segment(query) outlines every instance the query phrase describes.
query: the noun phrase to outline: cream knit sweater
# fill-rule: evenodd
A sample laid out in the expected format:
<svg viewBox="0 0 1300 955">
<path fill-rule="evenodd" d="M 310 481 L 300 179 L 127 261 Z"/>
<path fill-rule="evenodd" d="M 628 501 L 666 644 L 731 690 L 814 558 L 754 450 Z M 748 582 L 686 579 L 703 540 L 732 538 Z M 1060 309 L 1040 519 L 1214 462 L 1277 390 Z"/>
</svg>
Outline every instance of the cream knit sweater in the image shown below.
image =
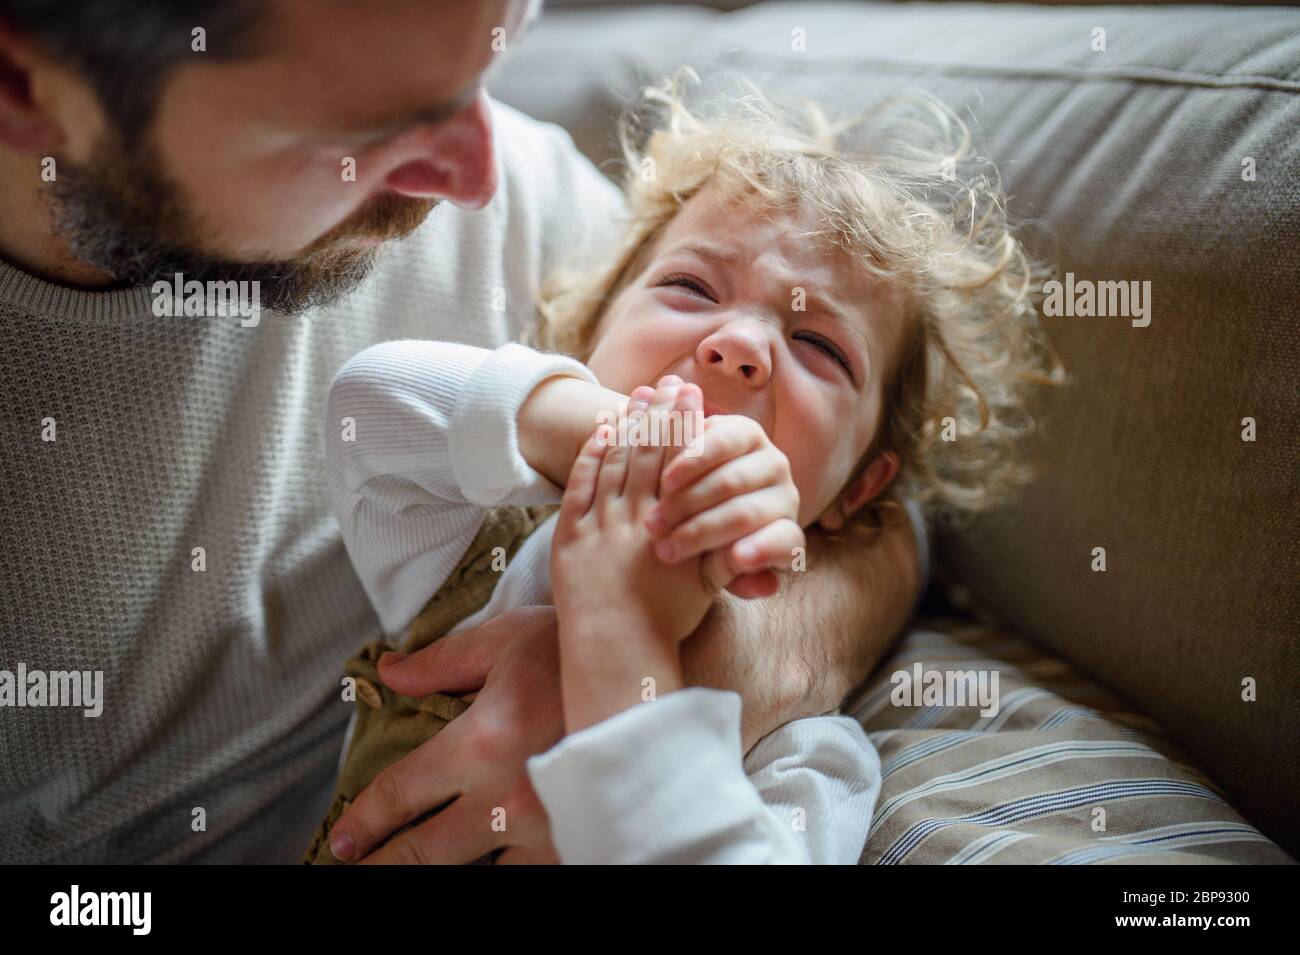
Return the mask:
<svg viewBox="0 0 1300 955">
<path fill-rule="evenodd" d="M 366 285 L 339 306 L 294 319 L 267 313 L 256 327 L 242 327 L 239 318 L 155 318 L 148 288 L 92 294 L 52 285 L 0 263 L 0 671 L 103 671 L 103 714 L 89 718 L 80 707 L 0 706 L 0 862 L 297 861 L 325 810 L 350 709 L 339 693 L 340 664 L 381 628 L 343 547 L 326 492 L 322 419 L 330 384 L 343 363 L 369 345 L 396 338 L 438 338 L 495 348 L 516 337 L 530 317 L 536 282 L 560 259 L 608 236 L 622 197 L 574 148 L 565 133 L 493 104 L 501 188 L 485 210 L 466 213 L 444 202 L 415 235 L 395 245 Z"/>
</svg>

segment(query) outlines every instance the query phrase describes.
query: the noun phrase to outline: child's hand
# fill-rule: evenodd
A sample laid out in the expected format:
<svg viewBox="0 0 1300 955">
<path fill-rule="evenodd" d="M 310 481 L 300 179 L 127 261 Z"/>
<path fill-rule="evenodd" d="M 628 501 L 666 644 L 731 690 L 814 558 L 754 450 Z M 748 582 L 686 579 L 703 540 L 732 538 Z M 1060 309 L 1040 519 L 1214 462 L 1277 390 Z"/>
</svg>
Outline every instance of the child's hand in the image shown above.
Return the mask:
<svg viewBox="0 0 1300 955">
<path fill-rule="evenodd" d="M 646 527 L 656 536 L 655 551 L 668 566 L 705 554 L 710 578 L 728 581 L 743 576 L 748 585 L 742 596 L 761 596 L 775 591 L 777 579 L 769 572 L 765 578 L 756 575 L 768 568 L 789 569 L 794 551 L 807 542 L 797 521 L 800 499 L 787 459 L 756 421 L 739 415 L 714 415 L 704 420 L 704 432 L 697 436 L 689 453 L 678 455 L 666 463 L 660 481 L 660 501 L 647 516 Z"/>
<path fill-rule="evenodd" d="M 665 460 L 674 460 L 683 449 L 652 445 L 629 446 L 605 443 L 615 438 L 608 426 L 599 428 L 576 458 L 562 501 L 552 547 L 552 588 L 561 628 L 576 627 L 616 639 L 630 631 L 675 645 L 696 629 L 721 587 L 731 579 L 710 579 L 703 556 L 697 556 L 666 566 L 652 552 L 653 537 L 646 525 L 647 516 L 658 501 L 658 489 Z M 682 386 L 679 379 L 665 379 L 657 390 L 638 388 L 629 399 L 628 413 L 667 414 L 689 400 L 700 402 L 698 387 Z"/>
</svg>

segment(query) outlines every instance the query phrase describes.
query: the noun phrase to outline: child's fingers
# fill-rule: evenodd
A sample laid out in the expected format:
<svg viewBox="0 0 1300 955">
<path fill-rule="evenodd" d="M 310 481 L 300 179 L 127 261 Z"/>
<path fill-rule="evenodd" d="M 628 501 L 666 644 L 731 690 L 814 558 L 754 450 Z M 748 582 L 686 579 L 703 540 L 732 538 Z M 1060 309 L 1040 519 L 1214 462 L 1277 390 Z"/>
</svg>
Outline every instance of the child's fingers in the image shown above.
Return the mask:
<svg viewBox="0 0 1300 955">
<path fill-rule="evenodd" d="M 701 573 L 704 580 L 714 595 L 721 590 L 727 587 L 737 575 L 730 569 L 726 552 L 721 550 L 711 552 L 705 556 L 701 564 Z"/>
<path fill-rule="evenodd" d="M 671 437 L 668 416 L 676 401 L 680 380 L 673 375 L 663 378 L 647 406 L 638 402 L 636 410 L 645 414 L 644 426 L 636 446 L 629 448 L 629 458 L 624 494 L 628 497 L 652 497 L 656 492 L 664 454 L 664 443 Z M 629 402 L 629 431 L 631 432 L 633 405 Z"/>
<path fill-rule="evenodd" d="M 629 396 L 629 404 L 628 411 L 631 411 L 631 407 L 634 403 L 639 405 L 643 409 L 648 406 L 653 399 L 656 393 L 656 388 L 646 385 L 644 386 L 639 386 L 633 390 Z"/>
<path fill-rule="evenodd" d="M 601 462 L 594 492 L 596 506 L 602 502 L 621 495 L 626 475 L 629 448 L 624 443 L 620 443 L 618 435 L 611 433 L 608 444 Z"/>
<path fill-rule="evenodd" d="M 779 589 L 779 579 L 773 571 L 765 570 L 754 573 L 741 575 L 726 586 L 726 590 L 735 596 L 744 599 L 757 599 L 764 598 L 774 595 Z"/>
<path fill-rule="evenodd" d="M 574 463 L 562 498 L 558 519 L 560 523 L 570 523 L 582 517 L 589 511 L 595 495 L 597 479 L 608 444 L 612 439 L 612 429 L 607 425 L 602 425 L 595 429 L 580 451 Z"/>
<path fill-rule="evenodd" d="M 789 483 L 789 468 L 781 456 L 769 454 L 747 454 L 725 462 L 668 498 L 660 501 L 646 518 L 646 526 L 657 536 L 665 536 L 688 519 L 727 500 L 767 487 L 786 487 L 793 496 L 793 485 Z M 790 513 L 798 512 L 798 499 L 790 501 Z"/>
<path fill-rule="evenodd" d="M 679 390 L 676 404 L 673 409 L 677 414 L 680 427 L 673 435 L 674 440 L 665 451 L 661 473 L 656 476 L 656 494 L 662 496 L 660 484 L 662 472 L 678 456 L 686 452 L 687 447 L 703 437 L 703 393 L 697 384 L 685 383 Z"/>
<path fill-rule="evenodd" d="M 726 461 L 736 458 L 756 448 L 763 430 L 756 424 L 738 416 L 722 416 L 706 420 L 704 434 L 698 437 L 692 452 L 679 454 L 665 467 L 660 482 L 660 496 L 668 497 Z"/>
<path fill-rule="evenodd" d="M 672 564 L 699 554 L 729 545 L 773 522 L 789 516 L 788 492 L 784 488 L 767 487 L 729 500 L 722 504 L 696 515 L 677 527 L 669 536 L 656 541 L 654 548 L 657 555 L 666 563 Z"/>
<path fill-rule="evenodd" d="M 728 565 L 737 575 L 757 572 L 769 568 L 780 570 L 791 570 L 797 550 L 806 547 L 806 537 L 803 529 L 793 520 L 785 518 L 769 524 L 750 535 L 737 541 L 727 549 Z"/>
<path fill-rule="evenodd" d="M 711 551 L 704 557 L 703 572 L 710 585 L 719 589 L 728 587 L 742 577 L 750 577 L 769 568 L 789 569 L 796 549 L 805 545 L 804 532 L 794 520 L 782 519 L 773 522 L 728 546 Z M 763 578 L 750 579 L 749 590 L 756 590 Z M 752 593 L 752 596 L 769 596 L 769 593 Z"/>
</svg>

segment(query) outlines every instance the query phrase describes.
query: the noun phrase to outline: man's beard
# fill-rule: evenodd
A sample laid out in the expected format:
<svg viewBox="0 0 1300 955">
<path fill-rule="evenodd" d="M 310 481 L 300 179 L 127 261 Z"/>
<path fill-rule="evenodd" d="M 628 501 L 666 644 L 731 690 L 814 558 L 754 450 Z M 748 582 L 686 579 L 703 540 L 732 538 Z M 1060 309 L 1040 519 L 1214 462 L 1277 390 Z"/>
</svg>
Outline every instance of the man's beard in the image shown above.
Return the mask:
<svg viewBox="0 0 1300 955">
<path fill-rule="evenodd" d="M 156 152 L 146 144 L 125 145 L 117 135 L 106 135 L 96 148 L 94 164 L 77 164 L 61 158 L 48 194 L 55 227 L 75 258 L 129 286 L 147 285 L 182 273 L 185 281 L 258 281 L 262 305 L 289 315 L 333 303 L 359 286 L 375 265 L 379 247 L 344 246 L 345 238 L 395 239 L 412 233 L 440 200 L 413 200 L 390 194 L 381 195 L 291 259 L 244 262 L 219 259 L 203 251 L 179 189 L 166 176 Z"/>
</svg>

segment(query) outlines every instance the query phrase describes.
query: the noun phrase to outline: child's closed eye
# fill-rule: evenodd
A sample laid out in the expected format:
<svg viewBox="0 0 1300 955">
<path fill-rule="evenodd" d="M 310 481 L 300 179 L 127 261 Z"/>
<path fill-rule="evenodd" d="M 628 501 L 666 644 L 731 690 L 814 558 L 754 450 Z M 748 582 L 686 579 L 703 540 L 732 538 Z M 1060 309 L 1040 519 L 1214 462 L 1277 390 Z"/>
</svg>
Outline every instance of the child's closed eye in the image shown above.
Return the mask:
<svg viewBox="0 0 1300 955">
<path fill-rule="evenodd" d="M 798 332 L 792 337 L 799 341 L 805 341 L 838 363 L 851 378 L 853 378 L 852 369 L 844 353 L 831 341 L 813 333 L 805 332 Z"/>
<path fill-rule="evenodd" d="M 658 283 L 658 287 L 666 287 L 675 286 L 687 289 L 699 296 L 715 303 L 717 298 L 698 280 L 690 276 L 682 274 L 674 274 L 666 277 Z"/>
</svg>

